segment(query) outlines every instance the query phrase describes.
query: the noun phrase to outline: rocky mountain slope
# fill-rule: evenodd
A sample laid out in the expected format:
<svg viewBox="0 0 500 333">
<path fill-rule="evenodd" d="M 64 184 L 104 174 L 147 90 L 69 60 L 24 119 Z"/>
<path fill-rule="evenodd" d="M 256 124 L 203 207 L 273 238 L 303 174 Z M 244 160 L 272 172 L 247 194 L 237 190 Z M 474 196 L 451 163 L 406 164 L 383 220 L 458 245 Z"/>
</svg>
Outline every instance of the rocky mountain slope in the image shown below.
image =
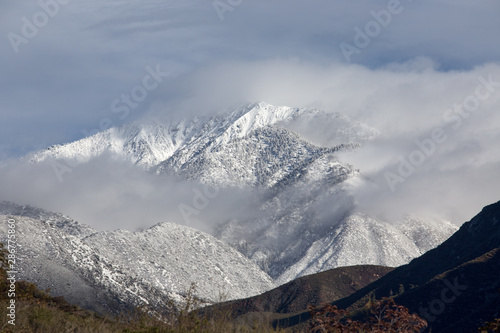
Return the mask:
<svg viewBox="0 0 500 333">
<path fill-rule="evenodd" d="M 155 310 L 163 310 L 170 299 L 177 304 L 182 304 L 192 283 L 196 283 L 196 296 L 207 304 L 227 299 L 236 299 L 259 294 L 274 287 L 271 278 L 253 263 L 231 247 L 205 233 L 186 227 L 170 223 L 161 223 L 141 232 L 132 232 L 121 230 L 109 232 L 94 232 L 87 236 L 82 235 L 78 237 L 69 233 L 64 225 L 50 221 L 46 222 L 27 217 L 12 215 L 0 215 L 0 241 L 6 243 L 7 231 L 7 218 L 15 219 L 19 278 L 35 283 L 43 289 L 50 288 L 55 296 L 62 295 L 71 303 L 103 313 L 115 313 L 133 306 L 146 305 Z M 25 211 L 33 212 L 35 210 L 27 207 Z M 45 217 L 51 213 L 44 213 Z"/>
</svg>

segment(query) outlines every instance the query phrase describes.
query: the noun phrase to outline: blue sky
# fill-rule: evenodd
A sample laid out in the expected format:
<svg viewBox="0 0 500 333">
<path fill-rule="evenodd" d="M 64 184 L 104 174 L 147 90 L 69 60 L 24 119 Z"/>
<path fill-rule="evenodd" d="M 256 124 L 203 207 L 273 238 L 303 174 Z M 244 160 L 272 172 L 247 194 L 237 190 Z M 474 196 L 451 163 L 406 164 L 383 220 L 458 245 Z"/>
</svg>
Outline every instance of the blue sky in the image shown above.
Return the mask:
<svg viewBox="0 0 500 333">
<path fill-rule="evenodd" d="M 341 1 L 253 0 L 233 1 L 221 0 L 227 5 L 217 12 L 216 1 L 204 0 L 183 1 L 179 0 L 85 1 L 25 1 L 5 0 L 0 3 L 0 159 L 21 156 L 30 151 L 81 138 L 85 132 L 98 128 L 102 118 L 110 118 L 115 125 L 138 118 L 151 111 L 165 115 L 214 110 L 235 105 L 260 96 L 243 92 L 255 90 L 244 83 L 239 98 L 211 104 L 208 100 L 192 102 L 207 93 L 197 80 L 211 73 L 218 85 L 233 86 L 235 82 L 219 82 L 223 79 L 244 81 L 253 79 L 245 77 L 235 78 L 224 71 L 247 73 L 251 67 L 257 76 L 263 76 L 271 63 L 282 69 L 287 80 L 293 79 L 293 71 L 302 72 L 310 69 L 310 79 L 314 81 L 314 74 L 336 66 L 343 70 L 349 66 L 339 47 L 342 42 L 354 45 L 355 28 L 365 29 L 367 23 L 374 20 L 372 12 L 387 11 L 391 1 Z M 351 63 L 378 70 L 394 63 L 405 63 L 419 57 L 426 57 L 436 71 L 467 71 L 487 63 L 497 63 L 500 58 L 500 45 L 497 41 L 500 30 L 500 3 L 496 1 L 413 1 L 403 0 L 397 6 L 399 13 L 391 15 L 390 23 L 371 39 L 370 45 L 351 57 Z M 111 111 L 111 102 L 124 93 L 129 93 L 146 75 L 145 67 L 157 65 L 169 73 L 169 77 L 123 120 Z M 35 18 L 42 21 L 37 33 L 14 47 L 9 35 L 23 36 L 24 17 L 33 24 Z M 295 101 L 292 95 L 289 104 L 318 104 L 318 99 Z M 56 14 L 43 22 L 43 6 Z M 224 100 L 224 92 L 217 92 L 222 95 L 211 100 Z M 286 103 L 288 99 L 284 96 L 278 101 Z"/>
</svg>

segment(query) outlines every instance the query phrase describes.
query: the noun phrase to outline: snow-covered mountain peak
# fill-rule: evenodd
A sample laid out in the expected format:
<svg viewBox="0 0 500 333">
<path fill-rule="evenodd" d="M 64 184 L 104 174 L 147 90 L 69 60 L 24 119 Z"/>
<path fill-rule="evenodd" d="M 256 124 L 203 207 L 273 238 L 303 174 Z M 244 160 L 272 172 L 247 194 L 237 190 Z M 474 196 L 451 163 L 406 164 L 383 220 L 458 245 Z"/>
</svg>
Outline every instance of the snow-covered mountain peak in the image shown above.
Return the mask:
<svg viewBox="0 0 500 333">
<path fill-rule="evenodd" d="M 230 244 L 275 279 L 285 281 L 297 276 L 339 266 L 364 263 L 371 264 L 394 265 L 406 262 L 449 236 L 454 230 L 446 225 L 435 225 L 416 220 L 397 227 L 392 222 L 361 214 L 353 189 L 363 182 L 363 176 L 357 168 L 364 167 L 345 163 L 339 151 L 356 149 L 378 137 L 381 133 L 367 125 L 357 122 L 342 114 L 318 109 L 275 106 L 260 102 L 250 104 L 212 116 L 203 116 L 177 121 L 148 119 L 113 128 L 72 143 L 51 148 L 31 156 L 32 163 L 54 159 L 85 161 L 107 154 L 117 156 L 142 167 L 151 173 L 159 175 L 173 175 L 178 178 L 222 188 L 239 188 L 234 193 L 256 190 L 257 197 L 250 204 L 249 213 L 234 217 L 228 212 L 217 212 L 218 220 L 214 235 L 226 243 L 219 244 L 212 239 L 209 243 L 221 247 Z M 172 246 L 179 246 L 189 252 L 197 253 L 191 244 L 197 244 L 205 250 L 206 238 L 195 230 L 173 224 L 159 224 L 139 232 L 118 231 L 91 235 L 86 241 L 95 241 L 98 248 L 113 243 L 117 249 L 126 249 L 125 242 L 141 242 L 146 248 L 154 238 L 154 246 L 175 250 Z M 179 272 L 174 278 L 185 277 L 183 268 L 176 263 L 171 266 Z M 226 206 L 227 202 L 216 202 L 225 196 L 214 197 L 212 207 Z M 126 260 L 123 253 L 108 249 L 118 260 Z M 210 214 L 200 214 L 200 223 L 203 218 L 209 219 Z M 216 274 L 210 266 L 203 270 Z M 178 245 L 178 239 L 184 239 L 185 243 Z M 139 253 L 145 249 L 133 249 Z M 162 260 L 161 256 L 151 261 Z"/>
<path fill-rule="evenodd" d="M 251 132 L 262 127 L 273 125 L 280 121 L 288 119 L 295 113 L 299 112 L 299 110 L 288 107 L 274 107 L 268 104 L 262 102 L 254 105 L 247 111 L 245 112 L 227 128 L 223 134 L 216 139 L 216 144 L 226 144 L 234 138 L 242 138 L 246 136 Z"/>
<path fill-rule="evenodd" d="M 126 159 L 149 170 L 154 169 L 159 165 L 176 155 L 177 163 L 184 163 L 200 150 L 213 150 L 249 136 L 252 132 L 267 127 L 274 127 L 285 128 L 291 131 L 297 131 L 302 138 L 308 140 L 307 133 L 321 133 L 330 140 L 325 145 L 333 146 L 339 144 L 360 141 L 352 138 L 363 138 L 369 140 L 376 136 L 376 131 L 365 125 L 357 123 L 338 113 L 326 113 L 317 109 L 295 108 L 284 106 L 274 106 L 264 102 L 248 104 L 239 108 L 209 117 L 198 117 L 176 121 L 170 121 L 153 119 L 141 120 L 120 126 L 111 128 L 71 143 L 52 146 L 45 150 L 28 155 L 26 159 L 33 163 L 54 159 L 71 161 L 72 165 L 86 162 L 103 154 L 109 153 Z M 314 128 L 324 123 L 328 123 L 328 128 Z M 312 123 L 312 127 L 305 129 L 303 124 Z M 313 143 L 319 144 L 312 139 Z"/>
</svg>

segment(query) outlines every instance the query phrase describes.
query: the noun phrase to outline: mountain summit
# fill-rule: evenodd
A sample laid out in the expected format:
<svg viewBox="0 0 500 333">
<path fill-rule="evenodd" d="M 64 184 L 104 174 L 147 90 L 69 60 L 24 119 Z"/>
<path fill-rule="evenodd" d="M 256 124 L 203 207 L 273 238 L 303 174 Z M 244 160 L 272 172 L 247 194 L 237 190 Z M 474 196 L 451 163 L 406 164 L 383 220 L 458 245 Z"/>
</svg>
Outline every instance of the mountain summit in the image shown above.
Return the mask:
<svg viewBox="0 0 500 333">
<path fill-rule="evenodd" d="M 150 173 L 158 175 L 173 175 L 178 179 L 187 180 L 223 189 L 241 189 L 258 193 L 258 198 L 249 203 L 251 213 L 236 218 L 223 212 L 213 235 L 236 248 L 280 283 L 284 283 L 297 277 L 341 266 L 363 264 L 398 266 L 436 246 L 457 229 L 449 222 L 410 217 L 395 221 L 385 221 L 361 211 L 350 189 L 365 179 L 356 166 L 341 161 L 339 152 L 361 149 L 364 143 L 374 140 L 381 135 L 376 129 L 350 119 L 342 114 L 314 109 L 273 106 L 262 102 L 251 104 L 209 117 L 197 117 L 176 122 L 139 121 L 104 131 L 72 143 L 52 147 L 25 157 L 32 163 L 52 161 L 82 165 L 103 155 L 110 155 L 129 161 Z"/>
</svg>

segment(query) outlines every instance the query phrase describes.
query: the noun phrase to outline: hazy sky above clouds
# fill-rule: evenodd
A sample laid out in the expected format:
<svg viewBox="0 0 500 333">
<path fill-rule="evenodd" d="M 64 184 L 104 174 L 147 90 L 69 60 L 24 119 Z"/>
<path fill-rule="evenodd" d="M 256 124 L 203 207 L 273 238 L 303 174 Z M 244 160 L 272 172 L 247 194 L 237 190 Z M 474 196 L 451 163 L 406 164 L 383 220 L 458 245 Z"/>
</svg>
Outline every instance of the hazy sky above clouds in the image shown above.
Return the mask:
<svg viewBox="0 0 500 333">
<path fill-rule="evenodd" d="M 500 83 L 499 1 L 428 0 L 374 1 L 267 0 L 217 1 L 207 0 L 135 0 L 121 1 L 71 0 L 55 9 L 55 0 L 28 1 L 2 0 L 0 6 L 0 160 L 19 157 L 31 151 L 75 140 L 100 127 L 103 119 L 109 118 L 114 126 L 146 116 L 176 118 L 216 112 L 252 101 L 265 101 L 276 105 L 311 106 L 344 113 L 380 130 L 383 136 L 360 153 L 342 156 L 369 177 L 371 191 L 364 188 L 358 196 L 361 204 L 368 210 L 392 205 L 405 208 L 444 206 L 449 218 L 466 219 L 484 205 L 499 199 L 500 133 L 500 87 L 454 130 L 442 117 L 448 110 L 475 92 L 480 76 Z M 436 147 L 437 152 L 392 192 L 386 185 L 385 172 L 397 172 L 399 155 L 406 159 L 416 147 L 414 141 L 428 139 L 433 128 L 445 126 L 448 141 Z M 142 84 L 149 67 L 170 73 L 123 119 L 111 110 L 113 102 Z M 340 47 L 342 42 L 356 48 L 357 29 L 365 31 L 366 25 L 390 8 L 395 12 L 374 35 L 347 60 Z M 56 12 L 36 33 L 26 28 L 26 20 L 43 19 L 41 3 Z M 223 13 L 217 11 L 213 3 L 238 4 Z M 12 44 L 13 33 L 26 40 L 15 49 Z M 34 35 L 28 38 L 23 36 L 23 30 Z M 20 177 L 10 170 L 12 177 Z M 116 185 L 110 181 L 109 189 Z"/>
<path fill-rule="evenodd" d="M 121 122 L 111 111 L 111 102 L 139 84 L 146 73 L 145 67 L 158 65 L 170 75 L 159 88 L 149 93 L 147 99 L 134 109 L 126 121 L 139 117 L 152 109 L 168 112 L 197 112 L 231 106 L 250 99 L 268 100 L 270 93 L 284 86 L 292 93 L 280 92 L 275 101 L 285 104 L 311 104 L 323 102 L 337 92 L 324 84 L 332 80 L 357 80 L 359 72 L 375 72 L 394 63 L 406 63 L 420 57 L 427 57 L 437 71 L 466 71 L 489 62 L 497 62 L 500 57 L 500 44 L 496 42 L 500 28 L 498 17 L 500 2 L 492 1 L 400 1 L 399 14 L 392 14 L 390 22 L 360 53 L 351 55 L 352 64 L 361 65 L 349 67 L 338 45 L 343 42 L 354 45 L 355 27 L 363 28 L 373 19 L 371 11 L 387 10 L 388 1 L 352 1 L 244 0 L 231 11 L 224 12 L 221 20 L 212 0 L 146 0 L 112 1 L 72 0 L 60 5 L 56 14 L 26 43 L 18 44 L 19 53 L 15 53 L 8 36 L 11 32 L 23 37 L 24 16 L 31 24 L 42 9 L 40 3 L 53 3 L 53 0 L 31 1 L 3 0 L 0 5 L 0 158 L 15 157 L 50 145 L 74 140 L 84 136 L 83 130 L 98 128 L 101 118 L 110 117 L 117 124 Z M 310 92 L 302 99 L 296 98 L 296 91 L 304 88 L 301 80 L 305 77 L 314 84 L 315 94 Z M 363 85 L 351 86 L 347 81 L 344 93 L 354 96 Z M 263 89 L 260 80 L 267 76 L 273 78 Z M 240 90 L 236 99 L 223 88 Z M 213 96 L 207 100 L 214 104 L 198 105 L 197 100 L 205 104 L 208 92 Z M 210 89 L 213 83 L 222 90 Z M 404 65 L 396 70 L 407 71 Z"/>
</svg>

